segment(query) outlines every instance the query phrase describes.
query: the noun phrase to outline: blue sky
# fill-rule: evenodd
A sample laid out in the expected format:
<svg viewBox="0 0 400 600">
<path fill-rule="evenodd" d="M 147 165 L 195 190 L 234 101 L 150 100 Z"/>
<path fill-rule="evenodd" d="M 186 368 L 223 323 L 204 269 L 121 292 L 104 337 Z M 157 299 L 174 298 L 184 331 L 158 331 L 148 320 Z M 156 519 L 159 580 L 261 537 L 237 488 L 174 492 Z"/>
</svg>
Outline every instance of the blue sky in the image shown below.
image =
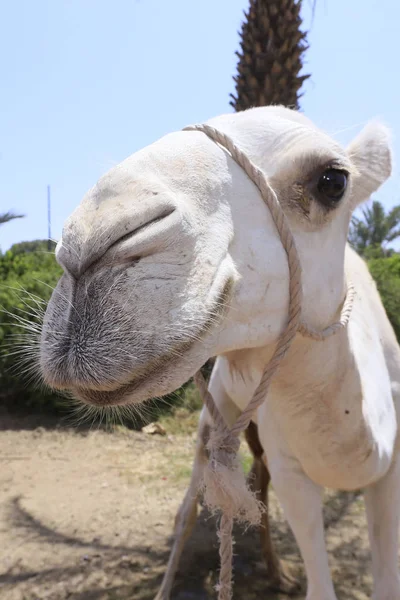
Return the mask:
<svg viewBox="0 0 400 600">
<path fill-rule="evenodd" d="M 238 32 L 248 0 L 167 0 L 20 0 L 13 2 L 1 1 L 0 40 L 0 212 L 12 209 L 26 214 L 26 218 L 1 226 L 0 246 L 4 251 L 14 242 L 47 237 L 46 186 L 51 185 L 53 210 L 52 236 L 60 237 L 63 222 L 85 193 L 107 169 L 135 151 L 166 133 L 230 110 L 228 94 L 234 90 L 232 77 L 235 73 Z M 303 88 L 302 111 L 344 144 L 371 118 L 380 117 L 393 129 L 395 157 L 400 156 L 400 73 L 398 62 L 400 1 L 394 0 L 318 0 L 314 20 L 310 19 L 312 0 L 303 0 L 304 28 L 310 29 L 305 71 L 313 75 Z M 395 163 L 394 175 L 376 196 L 388 207 L 400 202 L 400 170 Z"/>
</svg>

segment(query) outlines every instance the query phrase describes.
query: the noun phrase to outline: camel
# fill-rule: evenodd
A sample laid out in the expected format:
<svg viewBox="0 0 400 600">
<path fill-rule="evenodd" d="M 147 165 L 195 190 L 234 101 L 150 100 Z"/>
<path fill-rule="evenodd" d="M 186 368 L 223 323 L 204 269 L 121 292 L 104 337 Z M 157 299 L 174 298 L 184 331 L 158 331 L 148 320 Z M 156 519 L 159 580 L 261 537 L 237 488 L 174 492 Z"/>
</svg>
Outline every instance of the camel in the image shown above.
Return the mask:
<svg viewBox="0 0 400 600">
<path fill-rule="evenodd" d="M 217 356 L 208 387 L 227 423 L 248 405 L 288 318 L 289 278 L 287 258 L 272 218 L 255 185 L 226 150 L 199 131 L 179 131 L 166 136 L 128 158 L 101 178 L 67 220 L 55 255 L 65 271 L 50 299 L 42 327 L 40 364 L 44 382 L 57 389 L 69 389 L 82 403 L 100 407 L 134 404 L 172 392 L 193 376 L 210 357 Z M 263 455 L 276 493 L 299 546 L 307 577 L 307 600 L 337 600 L 330 573 L 323 532 L 322 491 L 324 487 L 346 490 L 364 489 L 371 549 L 374 600 L 400 600 L 400 582 L 398 570 L 398 533 L 400 502 L 400 468 L 397 420 L 400 395 L 400 349 L 366 265 L 346 243 L 351 212 L 371 195 L 391 174 L 390 136 L 387 128 L 376 122 L 369 123 L 345 150 L 299 112 L 278 106 L 257 108 L 212 119 L 207 123 L 228 135 L 264 173 L 289 222 L 302 266 L 303 305 L 302 320 L 311 328 L 322 330 L 337 320 L 352 282 L 356 293 L 349 325 L 322 343 L 297 334 L 276 375 L 266 398 L 254 416 Z M 207 409 L 201 411 L 200 434 L 190 487 L 177 520 L 178 533 L 184 535 L 194 513 L 198 483 L 204 468 L 204 432 L 212 424 Z M 166 599 L 170 590 L 163 589 L 158 597 Z"/>
</svg>

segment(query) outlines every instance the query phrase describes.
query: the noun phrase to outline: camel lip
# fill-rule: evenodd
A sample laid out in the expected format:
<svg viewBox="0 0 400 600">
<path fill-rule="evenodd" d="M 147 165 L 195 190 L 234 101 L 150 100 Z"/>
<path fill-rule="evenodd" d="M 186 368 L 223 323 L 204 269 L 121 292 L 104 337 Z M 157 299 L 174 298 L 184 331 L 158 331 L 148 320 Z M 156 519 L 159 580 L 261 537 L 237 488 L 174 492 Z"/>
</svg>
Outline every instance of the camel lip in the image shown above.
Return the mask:
<svg viewBox="0 0 400 600">
<path fill-rule="evenodd" d="M 141 398 L 135 401 L 135 396 L 142 396 L 142 388 L 148 385 L 151 387 L 153 377 L 169 371 L 173 369 L 180 359 L 175 348 L 170 354 L 165 356 L 158 361 L 154 361 L 142 374 L 134 376 L 131 380 L 112 390 L 101 390 L 95 389 L 74 387 L 72 390 L 74 396 L 82 402 L 100 408 L 106 408 L 114 406 L 131 405 L 150 399 L 153 395 L 157 396 L 161 394 L 151 394 L 146 398 Z M 184 352 L 188 352 L 196 344 L 196 340 L 191 340 L 185 344 Z M 207 329 L 203 327 L 198 334 L 200 338 Z M 165 391 L 162 395 L 169 392 Z"/>
<path fill-rule="evenodd" d="M 75 388 L 72 390 L 75 397 L 79 400 L 87 404 L 101 408 L 105 408 L 124 404 L 123 399 L 126 395 L 133 392 L 136 386 L 140 385 L 138 381 L 134 378 L 131 382 L 111 391 L 102 391 L 89 389 Z"/>
<path fill-rule="evenodd" d="M 141 375 L 137 375 L 131 378 L 128 382 L 124 383 L 112 390 L 103 390 L 78 387 L 74 387 L 72 391 L 75 397 L 86 404 L 88 404 L 102 408 L 126 404 L 123 400 L 127 395 L 130 395 L 143 384 L 146 380 L 150 378 L 155 371 L 155 368 L 151 368 Z"/>
<path fill-rule="evenodd" d="M 135 404 L 135 393 L 140 396 L 141 388 L 150 383 L 154 375 L 162 373 L 171 369 L 181 359 L 177 355 L 177 350 L 173 349 L 170 353 L 149 365 L 147 369 L 139 375 L 135 375 L 127 382 L 112 390 L 103 390 L 75 387 L 71 390 L 76 398 L 84 403 L 100 408 L 106 408 L 120 405 Z M 184 344 L 185 348 L 182 348 L 182 353 L 190 350 L 196 343 L 193 339 Z M 204 332 L 203 327 L 198 335 L 201 336 Z M 151 395 L 150 396 L 146 399 L 150 399 Z M 138 400 L 140 402 L 145 400 Z"/>
<path fill-rule="evenodd" d="M 135 400 L 131 396 L 139 392 L 146 383 L 151 383 L 151 379 L 155 374 L 173 369 L 183 354 L 192 349 L 212 328 L 216 326 L 215 317 L 218 311 L 221 319 L 231 295 L 233 287 L 232 279 L 228 278 L 224 283 L 219 292 L 214 303 L 209 312 L 208 316 L 196 335 L 196 339 L 192 338 L 183 342 L 180 347 L 172 349 L 170 353 L 156 360 L 145 369 L 140 375 L 136 375 L 129 381 L 112 390 L 98 390 L 73 386 L 72 391 L 76 398 L 86 404 L 90 404 L 99 408 L 105 408 L 113 406 L 128 404 L 135 404 Z M 202 362 L 202 364 L 211 357 L 207 357 Z"/>
</svg>

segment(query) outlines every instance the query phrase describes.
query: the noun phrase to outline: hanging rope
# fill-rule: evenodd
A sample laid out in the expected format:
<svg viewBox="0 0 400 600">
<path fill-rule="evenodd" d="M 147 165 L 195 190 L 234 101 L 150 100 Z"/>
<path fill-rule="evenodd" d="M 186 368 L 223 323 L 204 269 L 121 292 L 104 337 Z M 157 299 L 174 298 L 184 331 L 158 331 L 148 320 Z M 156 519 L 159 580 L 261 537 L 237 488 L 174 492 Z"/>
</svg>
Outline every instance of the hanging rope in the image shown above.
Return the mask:
<svg viewBox="0 0 400 600">
<path fill-rule="evenodd" d="M 213 426 L 207 446 L 209 453 L 209 461 L 205 470 L 201 487 L 206 505 L 213 512 L 222 511 L 218 534 L 220 545 L 219 551 L 221 564 L 218 588 L 218 600 L 232 600 L 232 567 L 233 545 L 232 531 L 234 519 L 250 525 L 258 525 L 261 520 L 261 513 L 265 508 L 248 486 L 239 463 L 238 454 L 240 443 L 240 435 L 248 426 L 254 413 L 266 398 L 271 380 L 288 350 L 297 332 L 316 341 L 322 341 L 331 336 L 336 334 L 348 324 L 354 300 L 354 288 L 349 286 L 346 299 L 342 309 L 339 321 L 320 332 L 307 327 L 301 320 L 302 298 L 302 278 L 300 262 L 292 232 L 275 193 L 268 183 L 265 175 L 235 144 L 227 135 L 208 125 L 187 126 L 184 130 L 203 132 L 213 141 L 225 148 L 257 187 L 271 214 L 288 259 L 289 275 L 289 297 L 288 320 L 285 328 L 279 337 L 274 353 L 266 367 L 251 401 L 238 418 L 232 427 L 228 427 L 207 388 L 207 385 L 200 371 L 193 377 L 213 421 Z"/>
</svg>

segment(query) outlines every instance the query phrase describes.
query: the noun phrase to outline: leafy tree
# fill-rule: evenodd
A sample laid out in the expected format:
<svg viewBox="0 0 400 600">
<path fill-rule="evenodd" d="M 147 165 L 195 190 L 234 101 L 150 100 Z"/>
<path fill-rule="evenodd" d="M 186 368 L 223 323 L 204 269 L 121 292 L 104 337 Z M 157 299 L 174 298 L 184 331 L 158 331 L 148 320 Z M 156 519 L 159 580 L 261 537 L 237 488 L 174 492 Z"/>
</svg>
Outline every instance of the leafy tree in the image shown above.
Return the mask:
<svg viewBox="0 0 400 600">
<path fill-rule="evenodd" d="M 396 206 L 386 213 L 382 204 L 378 201 L 374 201 L 371 205 L 363 208 L 361 219 L 355 216 L 352 218 L 349 235 L 349 242 L 359 254 L 369 258 L 375 258 L 389 255 L 393 252 L 385 246 L 400 236 L 400 206 Z"/>
</svg>

